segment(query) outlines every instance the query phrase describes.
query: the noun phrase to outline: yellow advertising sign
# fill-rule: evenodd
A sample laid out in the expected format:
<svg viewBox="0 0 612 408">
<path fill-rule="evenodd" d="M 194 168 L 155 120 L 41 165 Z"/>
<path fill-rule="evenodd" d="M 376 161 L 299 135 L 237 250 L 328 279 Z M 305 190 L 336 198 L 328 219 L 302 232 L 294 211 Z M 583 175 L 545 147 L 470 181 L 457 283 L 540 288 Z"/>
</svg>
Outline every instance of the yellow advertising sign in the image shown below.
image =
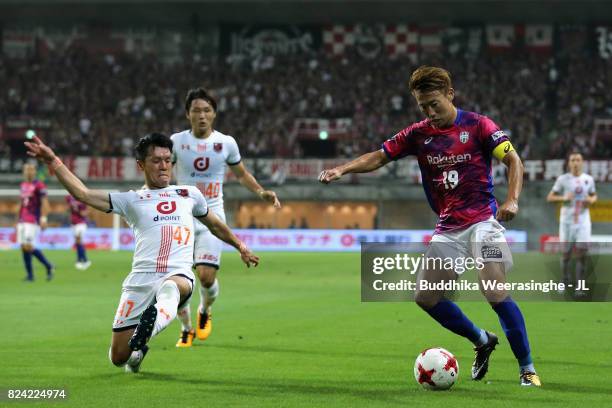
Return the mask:
<svg viewBox="0 0 612 408">
<path fill-rule="evenodd" d="M 612 222 L 612 200 L 598 200 L 590 209 L 590 213 L 592 222 Z"/>
</svg>

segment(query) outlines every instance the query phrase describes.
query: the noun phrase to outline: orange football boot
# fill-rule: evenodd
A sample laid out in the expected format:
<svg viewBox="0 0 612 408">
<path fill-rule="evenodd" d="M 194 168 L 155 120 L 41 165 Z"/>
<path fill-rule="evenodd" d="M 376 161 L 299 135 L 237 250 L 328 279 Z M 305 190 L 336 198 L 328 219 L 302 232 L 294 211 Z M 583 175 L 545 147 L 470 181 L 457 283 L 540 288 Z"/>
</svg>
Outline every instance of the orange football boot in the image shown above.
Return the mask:
<svg viewBox="0 0 612 408">
<path fill-rule="evenodd" d="M 183 348 L 192 347 L 193 341 L 195 334 L 195 333 L 193 329 L 188 331 L 182 331 L 178 341 L 177 340 L 176 347 L 179 348 Z"/>
<path fill-rule="evenodd" d="M 209 308 L 208 311 L 204 313 L 200 313 L 198 310 L 196 330 L 197 339 L 201 340 L 206 340 L 210 336 L 212 329 L 212 316 Z"/>
</svg>

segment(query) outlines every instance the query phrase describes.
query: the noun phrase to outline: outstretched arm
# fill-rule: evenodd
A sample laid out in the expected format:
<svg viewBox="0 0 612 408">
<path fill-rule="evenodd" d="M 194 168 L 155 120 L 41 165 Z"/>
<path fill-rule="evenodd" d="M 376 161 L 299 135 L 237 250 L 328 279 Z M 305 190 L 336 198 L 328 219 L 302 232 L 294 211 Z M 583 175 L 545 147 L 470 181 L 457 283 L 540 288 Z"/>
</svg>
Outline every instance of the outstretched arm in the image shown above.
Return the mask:
<svg viewBox="0 0 612 408">
<path fill-rule="evenodd" d="M 88 205 L 101 211 L 108 211 L 110 206 L 108 193 L 100 190 L 92 190 L 86 187 L 84 183 L 65 166 L 55 154 L 52 149 L 47 146 L 36 136 L 32 140 L 24 143 L 28 149 L 27 154 L 47 164 L 55 173 L 60 183 L 78 200 Z"/>
<path fill-rule="evenodd" d="M 280 208 L 281 204 L 277 197 L 276 193 L 271 190 L 266 190 L 259 184 L 255 178 L 244 166 L 242 162 L 230 166 L 230 168 L 241 184 L 264 200 L 272 204 L 276 208 Z"/>
<path fill-rule="evenodd" d="M 213 235 L 237 249 L 240 253 L 242 261 L 249 267 L 252 265 L 257 266 L 260 258 L 252 254 L 248 247 L 234 235 L 230 228 L 218 217 L 213 213 L 210 210 L 207 215 L 195 217 L 201 222 L 206 225 Z"/>
<path fill-rule="evenodd" d="M 382 149 L 365 154 L 349 162 L 335 168 L 323 170 L 319 176 L 319 181 L 326 184 L 339 179 L 345 174 L 350 173 L 364 173 L 371 172 L 387 164 L 390 160 Z"/>
</svg>

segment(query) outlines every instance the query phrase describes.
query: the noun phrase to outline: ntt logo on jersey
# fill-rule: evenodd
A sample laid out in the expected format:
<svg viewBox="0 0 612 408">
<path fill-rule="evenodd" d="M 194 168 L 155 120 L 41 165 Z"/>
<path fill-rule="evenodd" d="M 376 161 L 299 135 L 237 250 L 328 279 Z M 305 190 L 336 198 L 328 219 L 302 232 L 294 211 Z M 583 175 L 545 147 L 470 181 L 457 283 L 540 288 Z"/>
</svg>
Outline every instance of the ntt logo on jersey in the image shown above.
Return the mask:
<svg viewBox="0 0 612 408">
<path fill-rule="evenodd" d="M 471 153 L 467 153 L 463 154 L 446 156 L 439 154 L 436 156 L 427 155 L 427 160 L 429 164 L 434 165 L 444 166 L 469 161 L 471 160 Z"/>
</svg>

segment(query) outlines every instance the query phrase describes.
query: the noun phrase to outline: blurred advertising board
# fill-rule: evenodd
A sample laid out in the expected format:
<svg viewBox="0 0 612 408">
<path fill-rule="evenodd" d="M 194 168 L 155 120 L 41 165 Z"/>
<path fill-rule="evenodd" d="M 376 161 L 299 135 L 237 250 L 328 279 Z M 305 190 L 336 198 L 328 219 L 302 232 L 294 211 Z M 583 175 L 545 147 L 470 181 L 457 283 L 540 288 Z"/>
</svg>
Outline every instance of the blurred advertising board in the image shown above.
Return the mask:
<svg viewBox="0 0 612 408">
<path fill-rule="evenodd" d="M 304 229 L 233 229 L 234 233 L 254 251 L 304 251 L 355 252 L 361 251 L 361 242 L 399 243 L 427 243 L 431 238 L 432 230 L 326 230 Z M 35 246 L 41 249 L 72 249 L 74 239 L 70 228 L 49 228 L 38 234 Z M 89 228 L 84 237 L 84 243 L 88 249 L 108 249 L 112 248 L 113 228 Z M 0 228 L 0 249 L 19 249 L 14 228 Z M 131 230 L 127 228 L 121 228 L 118 235 L 119 243 L 118 247 L 122 250 L 134 250 L 134 239 Z M 504 233 L 509 243 L 526 243 L 528 234 L 524 231 L 508 230 Z M 227 245 L 226 250 L 232 249 Z"/>
</svg>

